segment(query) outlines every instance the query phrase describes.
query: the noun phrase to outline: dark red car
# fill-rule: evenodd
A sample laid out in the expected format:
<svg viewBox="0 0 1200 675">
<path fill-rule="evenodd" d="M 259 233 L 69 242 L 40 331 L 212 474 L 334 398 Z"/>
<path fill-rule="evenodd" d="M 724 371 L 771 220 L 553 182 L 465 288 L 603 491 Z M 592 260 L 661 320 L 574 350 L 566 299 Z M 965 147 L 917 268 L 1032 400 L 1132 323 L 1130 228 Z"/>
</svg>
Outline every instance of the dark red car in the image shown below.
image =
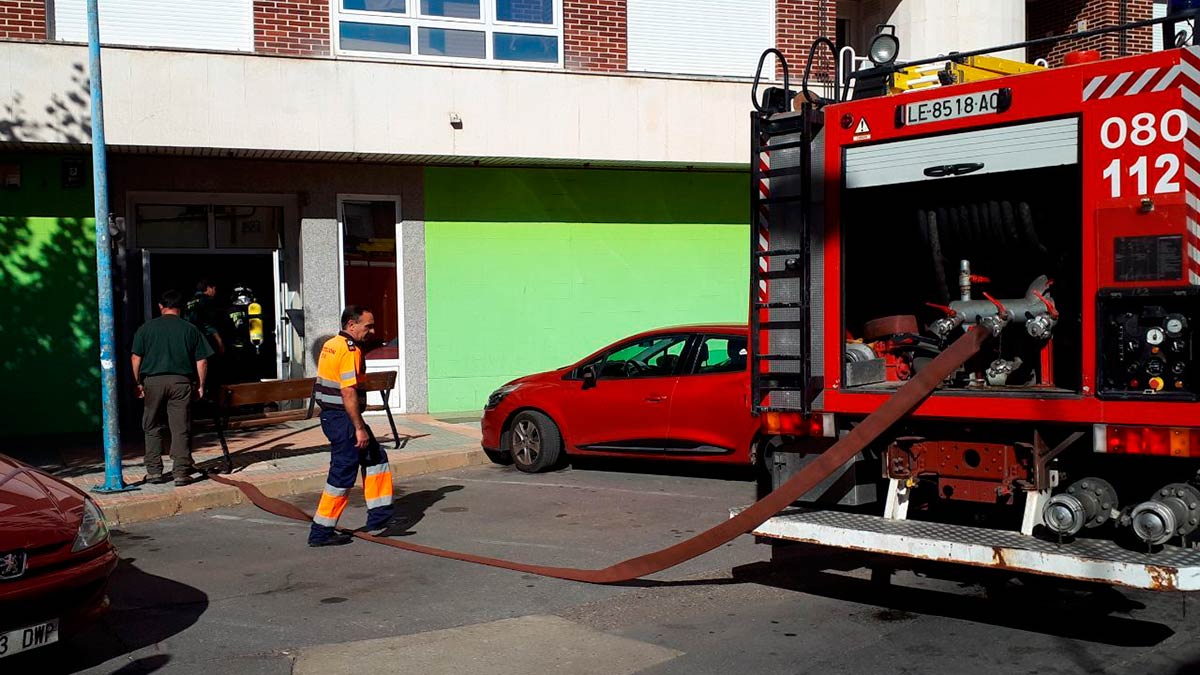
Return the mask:
<svg viewBox="0 0 1200 675">
<path fill-rule="evenodd" d="M 539 472 L 556 466 L 564 454 L 689 460 L 750 465 L 753 461 L 752 445 L 759 426 L 749 409 L 748 331 L 746 325 L 698 325 L 654 330 L 622 340 L 570 366 L 514 380 L 493 392 L 486 405 L 482 422 L 484 450 L 495 463 L 511 463 L 524 472 Z"/>
<path fill-rule="evenodd" d="M 85 493 L 71 485 L 0 454 L 0 659 L 58 642 L 61 636 L 75 633 L 99 617 L 108 604 L 106 592 L 109 577 L 117 566 L 117 559 L 102 512 Z M 6 669 L 0 660 L 0 673 Z"/>
</svg>

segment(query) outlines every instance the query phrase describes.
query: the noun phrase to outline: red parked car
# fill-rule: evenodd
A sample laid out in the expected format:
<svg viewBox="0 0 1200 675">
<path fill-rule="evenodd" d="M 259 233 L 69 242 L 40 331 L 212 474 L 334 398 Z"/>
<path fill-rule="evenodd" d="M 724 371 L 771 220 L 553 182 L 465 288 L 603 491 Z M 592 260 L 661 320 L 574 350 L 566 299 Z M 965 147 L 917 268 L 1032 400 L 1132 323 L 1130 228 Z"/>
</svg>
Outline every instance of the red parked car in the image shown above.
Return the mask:
<svg viewBox="0 0 1200 675">
<path fill-rule="evenodd" d="M 636 457 L 659 460 L 674 459 L 750 465 L 753 461 L 752 445 L 759 426 L 749 409 L 748 331 L 746 325 L 701 325 L 654 330 L 617 342 L 571 366 L 514 380 L 491 393 L 482 419 L 483 449 L 495 463 L 511 463 L 524 472 L 539 472 L 555 467 L 564 455 Z"/>
<path fill-rule="evenodd" d="M 58 642 L 61 636 L 75 633 L 98 618 L 108 604 L 106 592 L 109 577 L 117 566 L 117 559 L 102 512 L 85 493 L 69 484 L 0 454 L 0 659 Z M 0 673 L 7 670 L 0 664 Z"/>
</svg>

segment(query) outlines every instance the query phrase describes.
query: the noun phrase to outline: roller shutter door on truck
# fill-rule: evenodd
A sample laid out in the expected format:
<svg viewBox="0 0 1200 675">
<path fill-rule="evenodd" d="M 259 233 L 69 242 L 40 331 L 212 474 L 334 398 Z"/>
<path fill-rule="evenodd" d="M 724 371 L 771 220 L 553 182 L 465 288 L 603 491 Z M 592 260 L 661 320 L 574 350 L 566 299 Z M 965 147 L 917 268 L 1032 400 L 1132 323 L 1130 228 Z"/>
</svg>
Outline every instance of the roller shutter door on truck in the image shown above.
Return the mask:
<svg viewBox="0 0 1200 675">
<path fill-rule="evenodd" d="M 1079 139 L 1078 120 L 1071 118 L 948 134 L 846 149 L 845 157 L 845 186 L 850 189 L 946 179 L 941 167 L 983 165 L 969 172 L 973 176 L 1077 164 Z"/>
</svg>

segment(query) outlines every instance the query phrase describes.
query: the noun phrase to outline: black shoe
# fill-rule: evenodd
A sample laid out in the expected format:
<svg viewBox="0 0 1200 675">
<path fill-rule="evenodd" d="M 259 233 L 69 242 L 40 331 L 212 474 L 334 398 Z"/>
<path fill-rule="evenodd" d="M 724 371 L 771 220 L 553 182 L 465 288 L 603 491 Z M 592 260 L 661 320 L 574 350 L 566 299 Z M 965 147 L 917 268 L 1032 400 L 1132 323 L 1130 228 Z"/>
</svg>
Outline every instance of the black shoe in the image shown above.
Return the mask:
<svg viewBox="0 0 1200 675">
<path fill-rule="evenodd" d="M 170 482 L 171 478 L 161 475 L 163 474 L 153 475 L 148 474 L 143 480 L 143 483 L 148 484 L 163 484 Z"/>
<path fill-rule="evenodd" d="M 189 476 L 182 476 L 174 478 L 174 483 L 175 487 L 181 487 L 189 485 L 197 481 L 197 479 L 193 477 Z"/>
<path fill-rule="evenodd" d="M 319 541 L 309 541 L 308 544 L 311 547 L 338 546 L 351 543 L 353 539 L 352 535 L 342 532 L 335 532 L 326 539 Z"/>
</svg>

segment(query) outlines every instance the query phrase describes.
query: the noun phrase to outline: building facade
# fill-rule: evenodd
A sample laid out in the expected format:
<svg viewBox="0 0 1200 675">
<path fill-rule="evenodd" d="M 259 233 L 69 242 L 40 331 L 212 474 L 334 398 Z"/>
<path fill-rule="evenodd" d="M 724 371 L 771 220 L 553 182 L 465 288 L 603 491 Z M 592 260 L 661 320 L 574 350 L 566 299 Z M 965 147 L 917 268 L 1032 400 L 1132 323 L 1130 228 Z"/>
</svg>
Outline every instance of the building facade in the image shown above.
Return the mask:
<svg viewBox="0 0 1200 675">
<path fill-rule="evenodd" d="M 392 405 L 407 412 L 478 410 L 493 387 L 524 373 L 560 366 L 628 333 L 674 323 L 745 321 L 747 296 L 750 82 L 762 49 L 778 45 L 798 71 L 813 39 L 823 34 L 861 53 L 878 23 L 896 24 L 904 58 L 923 57 L 1151 16 L 1149 0 L 739 0 L 212 0 L 202 3 L 100 0 L 111 206 L 117 230 L 114 274 L 122 364 L 133 330 L 154 313 L 154 298 L 167 287 L 189 292 L 201 276 L 216 282 L 223 301 L 237 285 L 251 288 L 263 308 L 267 336 L 237 365 L 244 378 L 298 377 L 313 371 L 312 348 L 337 330 L 337 315 L 348 301 L 374 307 L 384 344 L 369 354 L 369 368 L 399 373 Z M 0 0 L 0 217 L 7 253 L 0 253 L 0 290 L 9 308 L 0 330 L 6 380 L 34 384 L 4 388 L 5 433 L 92 432 L 98 427 L 94 261 L 92 238 L 85 0 Z M 1152 48 L 1139 38 L 1095 44 L 1109 55 Z M 1055 51 L 1021 57 L 1061 59 Z M 29 407 L 30 398 L 61 403 Z"/>
</svg>

